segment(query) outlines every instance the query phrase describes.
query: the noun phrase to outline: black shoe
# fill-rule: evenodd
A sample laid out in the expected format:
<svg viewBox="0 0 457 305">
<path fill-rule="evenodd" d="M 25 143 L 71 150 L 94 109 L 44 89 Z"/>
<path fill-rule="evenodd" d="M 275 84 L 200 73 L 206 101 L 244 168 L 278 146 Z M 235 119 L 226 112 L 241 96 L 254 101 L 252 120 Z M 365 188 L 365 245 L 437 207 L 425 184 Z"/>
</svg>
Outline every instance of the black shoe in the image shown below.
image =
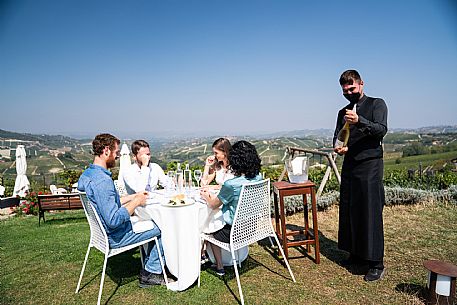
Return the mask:
<svg viewBox="0 0 457 305">
<path fill-rule="evenodd" d="M 225 272 L 224 268 L 220 269 L 217 269 L 217 265 L 216 264 L 212 264 L 210 267 L 217 275 L 221 277 L 225 276 Z"/>
<path fill-rule="evenodd" d="M 383 278 L 385 274 L 385 267 L 384 269 L 380 269 L 370 268 L 364 278 L 365 281 L 375 281 L 379 280 Z"/>
<path fill-rule="evenodd" d="M 202 254 L 201 257 L 201 265 L 204 265 L 210 261 L 209 257 L 205 254 Z"/>
<path fill-rule="evenodd" d="M 164 277 L 162 273 L 160 274 L 150 273 L 146 276 L 142 271 L 140 274 L 139 285 L 140 286 L 138 287 L 145 288 L 157 285 L 165 285 L 166 283 L 164 279 Z"/>
</svg>

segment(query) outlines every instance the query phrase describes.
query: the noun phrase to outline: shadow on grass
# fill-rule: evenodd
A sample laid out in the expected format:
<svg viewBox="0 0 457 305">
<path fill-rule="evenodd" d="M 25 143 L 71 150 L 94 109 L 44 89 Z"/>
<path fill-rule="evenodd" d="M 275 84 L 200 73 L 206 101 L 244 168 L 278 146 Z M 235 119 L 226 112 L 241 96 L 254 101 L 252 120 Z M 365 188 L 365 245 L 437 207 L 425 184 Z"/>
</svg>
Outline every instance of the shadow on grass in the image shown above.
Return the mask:
<svg viewBox="0 0 457 305">
<path fill-rule="evenodd" d="M 424 286 L 412 283 L 400 283 L 395 287 L 395 291 L 418 297 L 421 301 L 425 303 L 426 301 L 427 294 L 427 290 Z"/>
<path fill-rule="evenodd" d="M 331 261 L 337 264 L 339 264 L 342 260 L 346 258 L 347 254 L 346 252 L 339 249 L 336 241 L 332 239 L 327 238 L 321 231 L 318 231 L 319 237 L 320 255 L 324 256 Z M 289 257 L 289 259 L 300 259 L 304 257 L 307 257 L 314 260 L 314 246 L 310 244 L 310 250 L 309 254 L 306 248 L 308 246 L 305 245 L 301 246 L 297 246 L 291 247 L 300 252 L 304 256 L 293 257 Z M 291 224 L 286 225 L 287 230 L 298 231 L 304 232 L 305 228 L 302 226 Z M 306 240 L 305 234 L 300 234 L 291 236 L 293 241 L 301 241 Z"/>
<path fill-rule="evenodd" d="M 133 257 L 137 250 L 136 248 L 131 250 L 112 257 L 108 259 L 105 275 L 117 284 L 115 289 L 111 293 L 107 300 L 106 299 L 105 304 L 109 303 L 109 302 L 116 293 L 121 286 L 125 285 L 137 280 L 137 277 L 141 269 L 141 262 L 140 258 Z M 84 275 L 81 283 L 84 285 L 80 288 L 80 291 L 93 282 L 100 284 L 103 263 L 101 263 L 94 268 L 99 268 L 100 272 L 93 276 L 91 278 L 88 282 L 84 281 Z M 92 255 L 89 255 L 88 264 L 90 263 Z M 93 249 L 92 249 L 90 253 L 98 251 Z M 86 267 L 85 276 L 87 273 L 87 265 Z M 98 285 L 98 289 L 100 288 Z M 105 281 L 106 283 L 106 276 Z"/>
<path fill-rule="evenodd" d="M 207 263 L 202 269 L 215 276 L 221 279 L 224 283 L 227 289 L 232 295 L 239 305 L 241 301 L 237 293 L 228 285 L 228 281 L 230 281 L 236 278 L 235 270 L 233 266 L 224 266 L 226 273 L 223 277 L 217 275 L 214 270 L 211 269 Z M 259 266 L 265 266 L 254 259 L 249 255 L 241 264 L 241 269 L 238 264 L 238 270 L 240 278 L 240 282 L 242 282 L 242 274 L 246 272 Z M 265 269 L 272 270 L 267 268 Z"/>
<path fill-rule="evenodd" d="M 50 225 L 55 224 L 61 224 L 66 223 L 64 224 L 70 223 L 68 224 L 75 223 L 82 223 L 87 222 L 87 219 L 85 215 L 79 215 L 63 216 L 59 215 L 58 217 L 48 218 L 47 217 L 45 221 L 41 220 L 41 226 L 48 224 Z M 37 221 L 37 225 L 38 227 L 38 223 Z"/>
</svg>

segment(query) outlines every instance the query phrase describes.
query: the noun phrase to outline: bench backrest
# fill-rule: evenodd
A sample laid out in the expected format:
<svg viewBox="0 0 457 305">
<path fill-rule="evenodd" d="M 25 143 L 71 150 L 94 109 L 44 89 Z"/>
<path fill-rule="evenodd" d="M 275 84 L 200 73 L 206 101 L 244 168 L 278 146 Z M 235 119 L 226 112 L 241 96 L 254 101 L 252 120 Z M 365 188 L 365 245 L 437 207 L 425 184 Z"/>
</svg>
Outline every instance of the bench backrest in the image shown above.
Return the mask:
<svg viewBox="0 0 457 305">
<path fill-rule="evenodd" d="M 38 195 L 38 200 L 39 208 L 43 210 L 74 209 L 81 209 L 82 205 L 80 197 L 78 193 L 74 193 L 72 194 L 46 195 Z"/>
</svg>

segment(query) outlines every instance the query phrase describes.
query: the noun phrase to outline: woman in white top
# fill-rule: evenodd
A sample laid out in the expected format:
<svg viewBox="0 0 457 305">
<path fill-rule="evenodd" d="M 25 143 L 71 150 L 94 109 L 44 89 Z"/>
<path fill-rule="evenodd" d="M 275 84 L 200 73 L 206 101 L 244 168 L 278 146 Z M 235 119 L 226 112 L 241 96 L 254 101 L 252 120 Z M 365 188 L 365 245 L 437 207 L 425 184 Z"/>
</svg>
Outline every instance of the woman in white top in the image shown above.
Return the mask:
<svg viewBox="0 0 457 305">
<path fill-rule="evenodd" d="M 207 157 L 205 164 L 203 175 L 201 181 L 201 186 L 208 186 L 214 179 L 218 185 L 209 187 L 219 189 L 225 181 L 234 178 L 233 172 L 229 169 L 229 163 L 228 159 L 230 154 L 231 149 L 231 145 L 229 140 L 225 138 L 220 138 L 213 142 L 212 148 L 214 155 Z"/>
<path fill-rule="evenodd" d="M 156 189 L 158 184 L 164 187 L 168 185 L 169 179 L 159 165 L 155 163 L 150 163 L 150 159 L 151 155 L 149 145 L 145 140 L 137 140 L 132 143 L 132 153 L 133 153 L 135 162 L 129 167 L 124 175 L 124 180 L 127 192 L 130 194 L 146 191 L 151 191 Z"/>
</svg>

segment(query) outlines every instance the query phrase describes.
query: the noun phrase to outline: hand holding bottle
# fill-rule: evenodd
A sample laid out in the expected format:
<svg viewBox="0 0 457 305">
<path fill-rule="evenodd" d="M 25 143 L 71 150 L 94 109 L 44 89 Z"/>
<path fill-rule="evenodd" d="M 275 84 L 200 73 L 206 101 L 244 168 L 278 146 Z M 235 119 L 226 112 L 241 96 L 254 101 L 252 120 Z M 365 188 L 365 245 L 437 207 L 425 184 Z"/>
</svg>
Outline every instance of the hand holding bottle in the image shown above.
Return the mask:
<svg viewBox="0 0 457 305">
<path fill-rule="evenodd" d="M 352 125 L 358 123 L 358 117 L 357 113 L 353 110 L 346 109 L 346 113 L 344 117 L 347 123 Z"/>
<path fill-rule="evenodd" d="M 334 150 L 337 154 L 342 155 L 346 154 L 348 150 L 348 147 L 346 146 L 338 146 L 334 148 Z"/>
</svg>

